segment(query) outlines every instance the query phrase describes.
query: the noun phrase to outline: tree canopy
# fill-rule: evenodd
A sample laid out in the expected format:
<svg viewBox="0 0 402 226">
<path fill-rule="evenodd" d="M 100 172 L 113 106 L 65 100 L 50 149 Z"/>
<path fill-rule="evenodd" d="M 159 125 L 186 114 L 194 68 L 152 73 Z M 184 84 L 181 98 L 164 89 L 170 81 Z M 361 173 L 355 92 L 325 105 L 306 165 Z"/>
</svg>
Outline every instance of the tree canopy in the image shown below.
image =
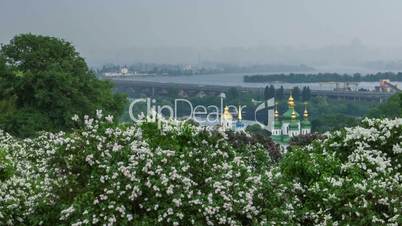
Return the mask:
<svg viewBox="0 0 402 226">
<path fill-rule="evenodd" d="M 70 118 L 75 114 L 91 114 L 97 109 L 102 109 L 106 112 L 116 116 L 120 114 L 125 102 L 125 97 L 121 95 L 112 93 L 112 85 L 108 82 L 98 80 L 95 75 L 88 67 L 85 61 L 79 54 L 71 43 L 57 38 L 31 34 L 22 34 L 16 36 L 7 44 L 1 46 L 0 53 L 0 105 L 1 109 L 0 116 L 0 127 L 17 136 L 31 136 L 37 131 L 46 130 L 51 131 L 68 129 L 72 127 Z"/>
</svg>

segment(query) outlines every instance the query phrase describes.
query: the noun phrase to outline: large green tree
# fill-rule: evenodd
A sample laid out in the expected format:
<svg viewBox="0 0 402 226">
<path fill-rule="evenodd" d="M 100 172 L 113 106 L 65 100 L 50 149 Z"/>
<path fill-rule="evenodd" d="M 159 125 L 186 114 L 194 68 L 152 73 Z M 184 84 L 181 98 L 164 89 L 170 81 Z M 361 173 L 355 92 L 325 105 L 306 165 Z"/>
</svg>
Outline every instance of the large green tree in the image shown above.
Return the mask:
<svg viewBox="0 0 402 226">
<path fill-rule="evenodd" d="M 112 93 L 112 86 L 109 82 L 98 80 L 95 75 L 88 67 L 85 61 L 79 54 L 71 43 L 57 38 L 31 34 L 22 34 L 14 37 L 9 44 L 1 45 L 0 56 L 0 108 L 0 128 L 19 136 L 29 136 L 40 130 L 66 130 L 73 126 L 71 118 L 74 114 L 81 115 L 85 114 L 92 115 L 96 109 L 102 109 L 106 113 L 118 116 L 121 112 L 126 98 L 121 95 Z"/>
</svg>

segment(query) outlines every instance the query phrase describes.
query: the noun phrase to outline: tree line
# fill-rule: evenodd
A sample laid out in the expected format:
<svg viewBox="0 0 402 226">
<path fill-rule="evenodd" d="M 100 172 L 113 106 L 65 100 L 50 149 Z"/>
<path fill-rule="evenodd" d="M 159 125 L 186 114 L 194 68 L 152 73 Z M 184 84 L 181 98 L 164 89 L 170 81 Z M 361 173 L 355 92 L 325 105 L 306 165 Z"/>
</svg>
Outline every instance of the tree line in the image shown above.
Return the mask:
<svg viewBox="0 0 402 226">
<path fill-rule="evenodd" d="M 274 97 L 275 99 L 282 100 L 286 98 L 284 93 L 284 89 L 283 86 L 277 89 L 272 85 L 269 86 L 267 85 L 264 90 L 264 99 L 266 100 L 270 99 Z M 311 91 L 309 87 L 304 85 L 303 90 L 296 86 L 291 90 L 292 94 L 293 97 L 297 100 L 305 102 L 309 101 L 311 98 Z"/>
<path fill-rule="evenodd" d="M 298 83 L 302 83 L 325 82 L 376 82 L 383 79 L 388 79 L 392 81 L 402 81 L 402 72 L 396 72 L 398 73 L 390 72 L 380 72 L 373 74 L 369 74 L 363 75 L 359 73 L 356 73 L 352 75 L 348 74 L 329 73 L 307 74 L 293 74 L 295 73 L 287 74 L 282 74 L 260 75 L 248 75 L 244 76 L 244 82 L 250 83 L 269 82 L 275 82 Z"/>
</svg>

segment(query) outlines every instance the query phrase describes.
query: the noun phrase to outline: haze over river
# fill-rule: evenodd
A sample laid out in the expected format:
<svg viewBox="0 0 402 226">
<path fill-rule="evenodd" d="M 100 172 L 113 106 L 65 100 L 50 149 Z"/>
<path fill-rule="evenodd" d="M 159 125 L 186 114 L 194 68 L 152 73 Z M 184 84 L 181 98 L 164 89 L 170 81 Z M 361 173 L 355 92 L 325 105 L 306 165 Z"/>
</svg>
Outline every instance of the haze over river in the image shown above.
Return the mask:
<svg viewBox="0 0 402 226">
<path fill-rule="evenodd" d="M 178 76 L 165 76 L 161 75 L 141 76 L 132 76 L 132 80 L 168 83 L 188 84 L 209 85 L 237 86 L 248 87 L 264 87 L 271 84 L 278 88 L 282 85 L 285 89 L 292 88 L 298 86 L 301 88 L 305 86 L 309 86 L 313 90 L 332 90 L 337 87 L 337 82 L 324 83 L 284 83 L 280 82 L 270 83 L 247 83 L 243 81 L 244 75 L 251 75 L 253 74 L 237 73 L 230 73 L 226 74 L 208 74 L 204 75 Z M 350 82 L 349 87 L 353 90 L 357 90 L 361 88 L 365 89 L 374 90 L 375 86 L 379 86 L 379 82 L 364 82 L 356 83 Z M 402 87 L 402 82 L 395 82 L 391 81 L 392 84 L 396 84 L 400 87 Z M 343 88 L 346 83 L 338 82 L 338 87 Z M 274 74 L 272 73 L 257 73 L 260 74 Z"/>
</svg>

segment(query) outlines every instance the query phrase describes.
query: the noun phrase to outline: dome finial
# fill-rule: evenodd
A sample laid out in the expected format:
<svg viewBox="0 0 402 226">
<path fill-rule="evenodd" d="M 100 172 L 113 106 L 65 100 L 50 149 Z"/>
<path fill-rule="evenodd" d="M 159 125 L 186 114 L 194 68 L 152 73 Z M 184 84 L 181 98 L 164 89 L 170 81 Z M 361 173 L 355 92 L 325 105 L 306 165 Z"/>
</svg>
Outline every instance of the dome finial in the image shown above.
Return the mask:
<svg viewBox="0 0 402 226">
<path fill-rule="evenodd" d="M 290 95 L 288 100 L 288 104 L 289 108 L 294 108 L 295 107 L 295 103 L 294 99 L 292 95 L 292 91 L 290 91 Z"/>
</svg>

